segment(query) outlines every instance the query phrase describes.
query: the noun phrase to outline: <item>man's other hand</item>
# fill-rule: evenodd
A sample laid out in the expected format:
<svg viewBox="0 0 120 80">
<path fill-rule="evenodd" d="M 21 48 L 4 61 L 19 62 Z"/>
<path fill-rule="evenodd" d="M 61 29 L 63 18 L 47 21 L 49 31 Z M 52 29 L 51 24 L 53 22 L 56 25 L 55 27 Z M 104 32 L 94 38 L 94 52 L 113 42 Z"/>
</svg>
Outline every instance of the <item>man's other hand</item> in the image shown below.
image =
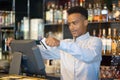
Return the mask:
<svg viewBox="0 0 120 80">
<path fill-rule="evenodd" d="M 9 48 L 11 41 L 12 43 L 13 38 L 12 37 L 8 37 L 10 38 L 7 38 L 6 44 Z"/>
</svg>

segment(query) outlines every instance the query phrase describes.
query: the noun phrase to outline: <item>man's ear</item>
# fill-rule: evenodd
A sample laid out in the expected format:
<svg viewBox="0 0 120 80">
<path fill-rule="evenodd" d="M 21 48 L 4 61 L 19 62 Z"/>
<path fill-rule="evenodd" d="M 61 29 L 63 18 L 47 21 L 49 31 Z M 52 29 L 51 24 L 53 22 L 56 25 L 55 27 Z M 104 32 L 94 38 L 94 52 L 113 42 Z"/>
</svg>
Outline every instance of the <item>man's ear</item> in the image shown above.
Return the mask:
<svg viewBox="0 0 120 80">
<path fill-rule="evenodd" d="M 87 26 L 88 26 L 88 20 L 84 20 L 84 25 Z"/>
</svg>

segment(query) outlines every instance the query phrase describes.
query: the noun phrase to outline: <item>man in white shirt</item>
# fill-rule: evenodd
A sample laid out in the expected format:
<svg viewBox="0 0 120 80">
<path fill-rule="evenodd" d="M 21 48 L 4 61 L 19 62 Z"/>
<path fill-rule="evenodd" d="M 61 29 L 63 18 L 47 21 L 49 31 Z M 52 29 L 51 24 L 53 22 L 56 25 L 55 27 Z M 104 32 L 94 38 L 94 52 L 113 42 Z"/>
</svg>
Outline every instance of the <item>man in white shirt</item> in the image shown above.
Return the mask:
<svg viewBox="0 0 120 80">
<path fill-rule="evenodd" d="M 89 32 L 87 32 L 88 20 L 87 21 L 88 15 L 88 14 L 87 10 L 79 6 L 77 6 L 70 8 L 68 11 L 68 25 L 71 33 L 73 37 L 73 39 L 71 39 L 59 40 L 55 38 L 50 36 L 47 38 L 42 40 L 43 42 L 47 47 L 47 49 L 46 49 L 41 46 L 39 46 L 42 54 L 43 58 L 48 59 L 60 59 L 61 69 L 61 80 L 98 80 L 99 74 L 100 64 L 102 59 L 101 57 L 102 47 L 102 43 L 100 39 L 99 38 L 90 36 Z M 9 44 L 12 40 L 13 39 L 9 39 L 6 44 L 9 46 Z"/>
<path fill-rule="evenodd" d="M 90 36 L 89 32 L 87 32 L 88 20 L 87 21 L 88 15 L 88 14 L 87 10 L 79 6 L 75 6 L 77 7 L 73 7 L 68 10 L 68 25 L 71 33 L 73 37 L 73 39 L 71 39 L 59 40 L 51 36 L 47 38 L 42 40 L 43 42 L 48 48 L 47 50 L 42 48 L 42 46 L 40 49 L 43 56 L 43 58 L 51 59 L 55 59 L 59 58 L 61 63 L 61 80 L 98 80 L 99 74 L 100 65 L 101 61 L 102 57 L 101 59 L 102 44 L 101 40 L 96 37 L 94 37 Z"/>
</svg>

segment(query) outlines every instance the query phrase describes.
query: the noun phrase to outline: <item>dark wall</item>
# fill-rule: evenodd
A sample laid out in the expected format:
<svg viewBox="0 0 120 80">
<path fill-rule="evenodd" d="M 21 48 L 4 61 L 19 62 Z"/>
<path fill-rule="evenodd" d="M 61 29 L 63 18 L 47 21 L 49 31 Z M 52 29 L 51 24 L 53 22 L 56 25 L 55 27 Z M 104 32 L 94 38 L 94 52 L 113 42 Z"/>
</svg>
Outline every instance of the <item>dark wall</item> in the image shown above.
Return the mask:
<svg viewBox="0 0 120 80">
<path fill-rule="evenodd" d="M 8 10 L 8 11 L 12 10 L 12 1 L 10 0 L 0 0 L 0 10 Z"/>
<path fill-rule="evenodd" d="M 43 1 L 41 0 L 30 0 L 30 18 L 42 18 L 43 16 Z M 28 3 L 27 1 L 29 0 L 16 0 L 16 6 L 15 4 L 16 8 L 16 22 L 20 22 L 21 20 L 21 18 L 22 20 L 25 15 L 27 18 L 28 14 L 27 2 Z"/>
<path fill-rule="evenodd" d="M 31 0 L 30 4 L 31 2 L 30 6 L 31 4 L 30 11 L 31 18 L 43 18 L 43 0 Z"/>
<path fill-rule="evenodd" d="M 21 20 L 22 18 L 23 20 L 23 16 L 27 16 L 27 0 L 16 0 L 15 5 L 15 14 L 16 22 L 20 22 Z"/>
</svg>

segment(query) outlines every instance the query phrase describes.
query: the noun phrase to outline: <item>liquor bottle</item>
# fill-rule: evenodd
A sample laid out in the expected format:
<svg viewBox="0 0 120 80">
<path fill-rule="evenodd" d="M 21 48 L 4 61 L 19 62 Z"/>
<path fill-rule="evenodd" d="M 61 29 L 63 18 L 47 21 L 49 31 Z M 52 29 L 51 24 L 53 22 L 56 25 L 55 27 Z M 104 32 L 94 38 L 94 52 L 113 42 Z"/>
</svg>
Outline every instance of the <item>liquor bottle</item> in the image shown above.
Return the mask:
<svg viewBox="0 0 120 80">
<path fill-rule="evenodd" d="M 79 6 L 78 1 L 79 0 L 75 0 L 75 6 Z"/>
<path fill-rule="evenodd" d="M 118 21 L 119 21 L 119 16 L 120 14 L 118 6 L 116 7 L 115 16 L 115 20 Z"/>
<path fill-rule="evenodd" d="M 93 32 L 93 36 L 96 37 L 96 30 L 94 28 Z"/>
<path fill-rule="evenodd" d="M 2 25 L 2 11 L 0 9 L 0 25 Z"/>
<path fill-rule="evenodd" d="M 2 13 L 3 18 L 2 22 L 3 20 L 3 24 L 5 27 L 5 22 L 6 14 L 4 10 Z"/>
<path fill-rule="evenodd" d="M 82 4 L 83 2 L 83 7 L 85 8 L 86 7 L 85 4 L 85 0 L 83 0 Z"/>
<path fill-rule="evenodd" d="M 1 11 L 0 14 L 1 18 L 0 16 L 0 25 L 4 25 L 4 17 L 3 12 L 5 11 Z"/>
<path fill-rule="evenodd" d="M 7 25 L 12 25 L 12 21 L 11 23 L 12 19 L 11 21 L 12 17 L 12 12 L 10 11 L 8 11 L 8 13 L 7 17 L 8 15 L 7 20 Z"/>
<path fill-rule="evenodd" d="M 68 8 L 66 9 L 70 9 L 71 7 L 71 2 L 69 0 L 68 4 Z"/>
<path fill-rule="evenodd" d="M 53 24 L 54 23 L 54 19 L 53 21 L 54 18 L 54 14 L 53 16 L 54 13 L 54 10 L 55 4 L 52 4 L 50 8 L 50 14 L 49 15 L 50 19 L 50 23 Z"/>
<path fill-rule="evenodd" d="M 111 28 L 108 28 L 108 32 L 107 41 L 107 50 L 106 54 L 110 55 L 111 53 L 111 46 L 112 42 L 111 35 Z"/>
<path fill-rule="evenodd" d="M 17 30 L 15 32 L 15 37 L 17 40 L 20 39 L 20 22 L 18 22 L 17 26 Z"/>
<path fill-rule="evenodd" d="M 46 23 L 50 23 L 50 5 L 47 5 L 47 10 L 45 12 L 45 19 Z"/>
<path fill-rule="evenodd" d="M 65 4 L 63 11 L 63 23 L 66 24 L 67 22 L 67 4 Z"/>
<path fill-rule="evenodd" d="M 116 5 L 114 4 L 112 4 L 112 20 L 115 21 L 115 17 L 116 9 Z"/>
<path fill-rule="evenodd" d="M 2 41 L 3 45 L 3 51 L 7 51 L 8 50 L 7 47 L 6 43 L 7 39 L 7 33 L 8 32 L 4 31 L 3 35 L 2 39 L 3 37 L 3 43 Z"/>
<path fill-rule="evenodd" d="M 100 22 L 102 21 L 101 16 L 101 5 L 97 3 L 96 4 L 97 9 L 96 7 L 97 11 L 97 21 Z"/>
<path fill-rule="evenodd" d="M 9 11 L 6 11 L 5 23 L 5 26 L 8 26 L 9 24 L 9 20 L 10 22 L 9 17 Z"/>
<path fill-rule="evenodd" d="M 20 29 L 20 39 L 24 39 L 24 22 L 25 21 L 21 20 Z"/>
<path fill-rule="evenodd" d="M 35 33 L 34 31 L 32 32 L 36 34 L 38 34 L 38 38 L 36 39 L 41 40 L 44 38 L 44 32 L 45 34 L 44 29 L 44 23 L 43 19 L 38 19 L 40 20 L 35 21 L 35 23 L 36 21 L 38 26 L 35 27 L 39 29 L 35 31 L 37 32 Z M 33 21 L 33 25 L 34 27 L 34 23 Z M 33 36 L 34 36 L 34 35 L 33 34 Z"/>
<path fill-rule="evenodd" d="M 119 17 L 120 13 L 119 8 L 120 5 L 119 2 L 117 7 L 116 4 L 113 3 L 112 5 L 113 11 L 112 9 L 113 19 L 115 21 L 119 21 Z"/>
<path fill-rule="evenodd" d="M 88 10 L 88 21 L 91 22 L 93 21 L 93 12 L 92 5 L 90 3 L 89 6 L 87 10 Z"/>
<path fill-rule="evenodd" d="M 103 32 L 101 40 L 102 40 L 102 54 L 105 55 L 106 53 L 106 33 L 104 28 L 103 31 Z"/>
<path fill-rule="evenodd" d="M 29 18 L 27 17 L 23 17 L 23 21 L 24 29 L 24 39 L 29 39 L 30 35 L 29 37 Z"/>
<path fill-rule="evenodd" d="M 93 16 L 94 14 L 93 18 L 93 22 L 98 22 L 98 20 L 97 9 L 96 4 L 94 4 L 93 9 Z"/>
<path fill-rule="evenodd" d="M 102 31 L 103 30 L 99 29 L 98 39 L 99 37 L 101 40 L 102 36 Z"/>
<path fill-rule="evenodd" d="M 119 30 L 118 35 L 117 46 L 117 50 L 116 48 L 117 52 L 117 55 L 120 55 L 120 32 Z"/>
<path fill-rule="evenodd" d="M 54 17 L 53 21 L 54 19 L 53 23 L 56 24 L 58 23 L 58 7 L 59 6 L 55 5 L 55 10 L 54 8 L 53 15 L 54 16 L 53 19 Z"/>
<path fill-rule="evenodd" d="M 12 25 L 15 25 L 15 11 L 12 11 L 12 20 L 11 18 L 12 22 Z"/>
<path fill-rule="evenodd" d="M 71 7 L 74 7 L 75 6 L 75 2 L 73 1 L 71 1 Z"/>
<path fill-rule="evenodd" d="M 11 19 L 10 15 L 10 11 L 7 11 L 7 26 L 10 25 L 10 17 Z"/>
<path fill-rule="evenodd" d="M 2 48 L 0 48 L 0 61 L 2 58 Z"/>
<path fill-rule="evenodd" d="M 10 25 L 15 25 L 15 11 L 10 11 Z"/>
<path fill-rule="evenodd" d="M 7 17 L 8 19 L 8 11 L 4 11 L 3 13 L 4 19 L 4 25 L 7 26 L 8 25 L 7 21 L 8 23 L 7 19 L 8 21 Z"/>
<path fill-rule="evenodd" d="M 117 33 L 116 28 L 113 29 L 113 30 L 112 43 L 112 54 L 115 55 L 116 54 L 117 42 L 117 38 L 116 31 Z"/>
<path fill-rule="evenodd" d="M 119 17 L 118 18 L 120 22 L 120 0 L 118 1 L 118 5 Z"/>
<path fill-rule="evenodd" d="M 104 22 L 108 22 L 108 10 L 106 4 L 104 4 L 104 6 L 102 10 L 101 9 L 102 21 Z"/>
<path fill-rule="evenodd" d="M 7 33 L 4 29 L 3 31 L 2 44 L 2 59 L 8 59 L 8 51 L 9 49 L 7 45 L 6 46 L 7 37 L 8 39 Z"/>
<path fill-rule="evenodd" d="M 63 10 L 63 8 L 60 4 L 58 12 L 58 24 L 61 24 L 62 23 L 62 19 L 63 13 L 62 14 Z"/>
<path fill-rule="evenodd" d="M 82 6 L 83 6 L 83 0 L 79 0 L 79 5 Z"/>
</svg>

